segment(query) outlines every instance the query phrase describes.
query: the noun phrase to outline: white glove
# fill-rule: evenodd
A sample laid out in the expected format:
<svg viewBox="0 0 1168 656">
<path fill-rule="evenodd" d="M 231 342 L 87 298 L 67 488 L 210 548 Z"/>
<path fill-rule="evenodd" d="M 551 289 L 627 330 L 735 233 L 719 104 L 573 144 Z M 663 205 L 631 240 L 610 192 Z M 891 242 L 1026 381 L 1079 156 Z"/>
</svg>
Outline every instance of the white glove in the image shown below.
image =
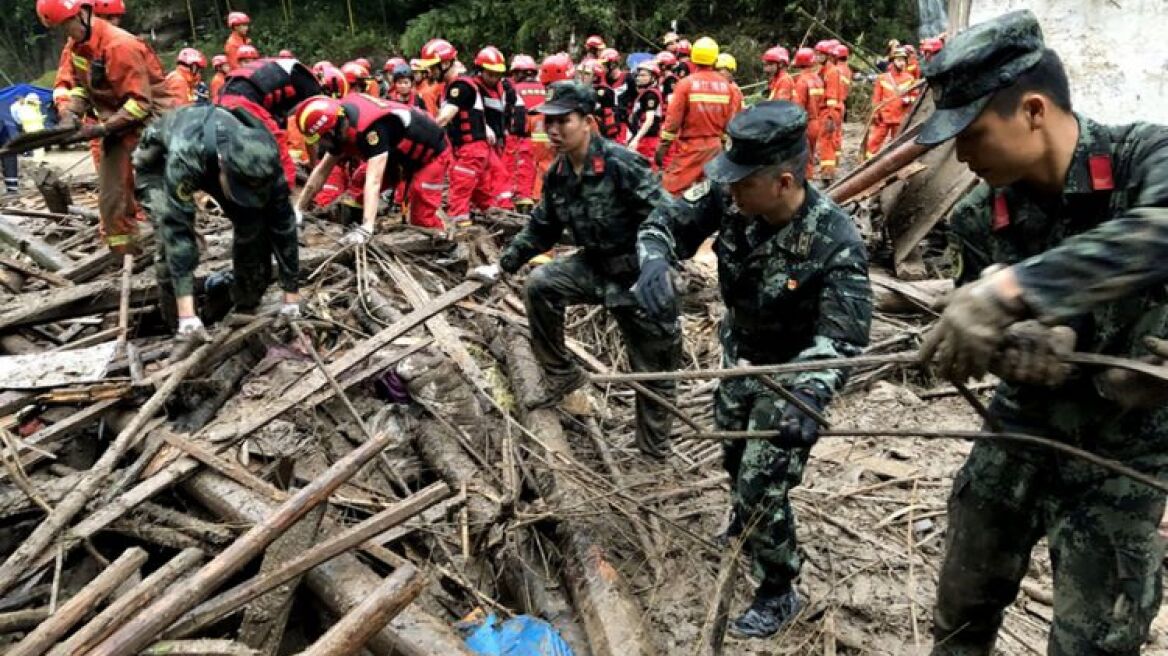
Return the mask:
<svg viewBox="0 0 1168 656">
<path fill-rule="evenodd" d="M 359 226 L 348 233 L 341 238 L 340 242 L 342 246 L 359 245 L 364 244 L 372 237 L 371 232 L 362 226 Z"/>
<path fill-rule="evenodd" d="M 197 315 L 190 317 L 180 317 L 176 335 L 178 340 L 186 342 L 203 342 L 210 341 L 204 326 L 204 325 Z"/>
<path fill-rule="evenodd" d="M 279 317 L 290 320 L 300 319 L 302 315 L 300 305 L 299 303 L 284 303 L 279 311 Z"/>
<path fill-rule="evenodd" d="M 491 127 L 487 126 L 486 129 L 488 144 L 495 145 L 497 141 L 497 137 L 495 133 Z"/>
<path fill-rule="evenodd" d="M 304 219 L 304 215 L 302 211 L 299 207 L 294 206 L 294 214 L 296 222 L 297 227 L 300 227 L 302 224 Z"/>
<path fill-rule="evenodd" d="M 473 268 L 468 275 L 468 279 L 480 282 L 487 285 L 492 285 L 499 281 L 501 271 L 498 264 L 492 264 L 490 265 L 483 265 Z"/>
</svg>

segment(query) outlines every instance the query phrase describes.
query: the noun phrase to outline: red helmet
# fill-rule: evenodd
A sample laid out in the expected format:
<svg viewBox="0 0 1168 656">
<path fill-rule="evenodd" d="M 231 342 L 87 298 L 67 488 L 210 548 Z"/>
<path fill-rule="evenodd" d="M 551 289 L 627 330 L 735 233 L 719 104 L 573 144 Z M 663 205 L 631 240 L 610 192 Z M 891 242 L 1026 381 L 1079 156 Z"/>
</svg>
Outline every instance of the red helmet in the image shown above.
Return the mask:
<svg viewBox="0 0 1168 656">
<path fill-rule="evenodd" d="M 584 57 L 575 67 L 577 72 L 585 72 L 591 75 L 595 73 L 597 61 L 596 59 L 589 57 Z"/>
<path fill-rule="evenodd" d="M 405 59 L 401 57 L 389 57 L 383 65 L 383 72 L 391 72 L 399 65 L 409 65 Z"/>
<path fill-rule="evenodd" d="M 41 22 L 47 27 L 55 27 L 78 15 L 82 7 L 94 8 L 94 0 L 37 0 L 36 10 Z"/>
<path fill-rule="evenodd" d="M 421 72 L 426 70 L 426 67 L 421 59 L 415 58 L 409 60 L 409 65 L 414 72 Z"/>
<path fill-rule="evenodd" d="M 763 62 L 775 63 L 785 65 L 790 65 L 790 58 L 789 53 L 786 48 L 779 46 L 774 46 L 765 51 L 761 58 Z"/>
<path fill-rule="evenodd" d="M 604 64 L 615 63 L 619 63 L 620 59 L 620 54 L 616 49 L 610 48 L 605 48 L 599 55 L 599 61 Z"/>
<path fill-rule="evenodd" d="M 344 110 L 342 105 L 338 100 L 324 96 L 315 96 L 308 99 L 297 108 L 296 124 L 303 135 L 306 143 L 310 145 L 316 143 L 322 135 L 329 133 L 337 126 L 340 117 Z"/>
<path fill-rule="evenodd" d="M 334 64 L 326 60 L 321 60 L 312 65 L 311 69 L 318 79 L 320 79 L 325 70 L 329 68 L 335 68 Z"/>
<path fill-rule="evenodd" d="M 352 61 L 342 65 L 340 70 L 350 85 L 355 84 L 359 81 L 367 78 L 371 75 L 366 68 L 356 61 Z"/>
<path fill-rule="evenodd" d="M 650 59 L 640 62 L 636 67 L 636 71 L 645 70 L 649 72 L 655 77 L 659 77 L 661 73 L 661 70 L 658 64 L 655 60 Z"/>
<path fill-rule="evenodd" d="M 322 89 L 334 97 L 339 98 L 348 95 L 350 88 L 350 84 L 344 73 L 339 69 L 331 65 L 326 65 L 318 75 Z"/>
<path fill-rule="evenodd" d="M 602 49 L 606 48 L 606 44 L 603 38 L 598 35 L 593 35 L 588 37 L 585 43 L 585 48 L 589 50 L 596 49 Z"/>
<path fill-rule="evenodd" d="M 572 61 L 568 55 L 564 54 L 557 54 L 546 57 L 543 61 L 540 67 L 539 79 L 542 84 L 549 85 L 555 82 L 569 80 L 574 74 Z"/>
<path fill-rule="evenodd" d="M 295 57 L 292 51 L 288 49 L 283 49 L 279 51 L 278 56 L 280 58 L 295 58 Z"/>
<path fill-rule="evenodd" d="M 196 49 L 192 48 L 184 48 L 179 53 L 176 60 L 178 64 L 201 68 L 206 66 L 206 60 L 204 55 Z"/>
<path fill-rule="evenodd" d="M 363 66 L 366 70 L 371 71 L 373 70 L 372 64 L 368 58 L 360 57 L 353 60 L 355 62 Z"/>
<path fill-rule="evenodd" d="M 811 66 L 815 64 L 815 51 L 811 48 L 799 48 L 796 52 L 793 62 L 793 65 L 798 68 Z"/>
<path fill-rule="evenodd" d="M 221 66 L 228 63 L 227 55 L 219 54 L 213 56 L 211 61 L 212 67 L 217 69 Z"/>
<path fill-rule="evenodd" d="M 677 40 L 676 53 L 679 56 L 687 56 L 691 53 L 692 47 L 691 42 L 685 39 L 682 39 L 678 41 Z"/>
<path fill-rule="evenodd" d="M 922 41 L 920 48 L 923 53 L 930 54 L 935 54 L 943 49 L 944 45 L 944 41 L 939 38 L 933 37 L 931 38 L 927 38 Z"/>
<path fill-rule="evenodd" d="M 96 0 L 94 10 L 95 14 L 101 17 L 122 16 L 126 15 L 126 7 L 123 0 Z"/>
<path fill-rule="evenodd" d="M 831 41 L 827 40 L 821 40 L 815 44 L 814 51 L 821 54 L 830 55 L 831 51 L 835 44 Z"/>
<path fill-rule="evenodd" d="M 476 66 L 482 69 L 498 73 L 505 73 L 507 69 L 505 58 L 501 52 L 493 46 L 486 46 L 477 53 L 474 62 Z"/>
<path fill-rule="evenodd" d="M 247 25 L 251 23 L 250 18 L 246 13 L 240 12 L 230 12 L 227 18 L 227 23 L 230 29 L 242 25 Z"/>
<path fill-rule="evenodd" d="M 842 60 L 846 60 L 850 55 L 850 50 L 846 45 L 840 44 L 835 47 L 833 51 L 833 55 L 837 58 Z"/>
<path fill-rule="evenodd" d="M 425 44 L 421 50 L 420 57 L 424 66 L 428 68 L 442 62 L 454 61 L 457 57 L 457 51 L 448 41 L 441 39 L 433 39 Z"/>
<path fill-rule="evenodd" d="M 522 71 L 527 71 L 534 72 L 538 70 L 536 62 L 531 56 L 524 54 L 517 54 L 513 56 L 510 67 L 511 72 Z"/>
<path fill-rule="evenodd" d="M 916 54 L 916 48 L 910 44 L 904 44 L 903 47 L 907 54 L 911 56 Z"/>
<path fill-rule="evenodd" d="M 660 67 L 664 69 L 670 69 L 675 67 L 678 63 L 678 59 L 676 55 L 669 51 L 660 51 L 655 58 Z"/>
<path fill-rule="evenodd" d="M 260 54 L 257 48 L 251 45 L 241 45 L 236 52 L 238 61 L 260 59 Z"/>
</svg>

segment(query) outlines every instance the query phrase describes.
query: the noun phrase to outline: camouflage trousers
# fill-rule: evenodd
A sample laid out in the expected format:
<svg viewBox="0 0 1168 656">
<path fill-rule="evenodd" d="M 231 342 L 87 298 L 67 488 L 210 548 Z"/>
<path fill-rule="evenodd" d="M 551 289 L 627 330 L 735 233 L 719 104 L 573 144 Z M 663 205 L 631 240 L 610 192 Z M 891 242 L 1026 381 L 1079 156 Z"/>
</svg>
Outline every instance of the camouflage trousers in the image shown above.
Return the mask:
<svg viewBox="0 0 1168 656">
<path fill-rule="evenodd" d="M 934 619 L 934 656 L 989 656 L 1008 605 L 1012 604 L 1029 566 L 1032 549 L 1041 538 L 1047 538 L 1053 567 L 1054 615 L 1047 653 L 1053 656 L 1138 655 L 1161 602 L 1161 563 L 1165 554 L 1164 540 L 1156 534 L 1165 505 L 1165 495 L 1125 477 L 1100 472 L 1089 480 L 1069 482 L 1059 472 L 1068 466 L 1060 457 L 1032 450 L 983 442 L 976 445 L 955 480 L 948 507 L 949 527 Z M 1006 423 L 1003 430 L 1051 435 L 1050 429 Z"/>
<path fill-rule="evenodd" d="M 540 266 L 526 279 L 525 304 L 531 331 L 533 352 L 548 378 L 567 378 L 577 375 L 579 369 L 565 345 L 564 314 L 569 305 L 604 305 L 613 315 L 621 332 L 632 371 L 664 371 L 677 369 L 681 356 L 681 332 L 679 321 L 665 322 L 649 319 L 628 290 L 633 281 L 625 283 L 602 274 L 578 252 Z M 636 400 L 638 444 L 649 444 L 665 450 L 673 424 L 673 416 L 661 406 L 638 394 Z M 676 382 L 662 381 L 644 384 L 653 392 L 671 401 L 676 397 Z"/>
<path fill-rule="evenodd" d="M 752 559 L 754 574 L 766 588 L 782 589 L 796 578 L 802 565 L 797 544 L 795 519 L 788 498 L 789 490 L 800 484 L 810 449 L 782 449 L 763 439 L 724 441 L 724 466 L 730 477 L 732 507 L 744 525 L 745 549 Z M 717 429 L 724 431 L 759 431 L 776 429 L 786 403 L 755 378 L 723 379 L 715 393 L 714 416 Z"/>
</svg>

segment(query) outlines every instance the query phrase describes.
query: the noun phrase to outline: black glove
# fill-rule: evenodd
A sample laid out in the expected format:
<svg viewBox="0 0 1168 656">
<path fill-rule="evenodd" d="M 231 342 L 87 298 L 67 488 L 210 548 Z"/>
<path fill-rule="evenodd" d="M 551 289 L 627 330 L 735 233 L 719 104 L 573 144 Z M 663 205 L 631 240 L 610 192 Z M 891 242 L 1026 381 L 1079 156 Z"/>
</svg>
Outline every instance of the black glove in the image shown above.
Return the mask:
<svg viewBox="0 0 1168 656">
<path fill-rule="evenodd" d="M 650 317 L 659 320 L 668 320 L 676 318 L 678 312 L 675 291 L 670 277 L 672 269 L 668 260 L 661 258 L 657 258 L 649 260 L 641 266 L 639 276 L 634 289 L 634 293 L 638 301 Z"/>
<path fill-rule="evenodd" d="M 663 167 L 665 158 L 668 152 L 671 142 L 662 141 L 658 146 L 655 152 L 655 162 L 658 167 Z"/>
<path fill-rule="evenodd" d="M 75 141 L 88 141 L 94 139 L 102 139 L 109 134 L 107 126 L 103 123 L 98 123 L 90 125 L 83 126 L 74 137 Z"/>
<path fill-rule="evenodd" d="M 512 249 L 508 248 L 502 254 L 499 261 L 499 265 L 502 270 L 509 274 L 514 274 L 523 266 L 524 262 L 520 257 L 517 252 Z"/>
<path fill-rule="evenodd" d="M 805 413 L 794 404 L 788 402 L 780 418 L 778 429 L 780 433 L 779 437 L 772 439 L 774 445 L 783 448 L 809 448 L 815 444 L 819 437 L 820 426 L 811 416 Z M 805 387 L 793 390 L 793 394 L 809 407 L 817 412 L 822 413 L 825 403 L 820 394 L 812 388 Z"/>
</svg>

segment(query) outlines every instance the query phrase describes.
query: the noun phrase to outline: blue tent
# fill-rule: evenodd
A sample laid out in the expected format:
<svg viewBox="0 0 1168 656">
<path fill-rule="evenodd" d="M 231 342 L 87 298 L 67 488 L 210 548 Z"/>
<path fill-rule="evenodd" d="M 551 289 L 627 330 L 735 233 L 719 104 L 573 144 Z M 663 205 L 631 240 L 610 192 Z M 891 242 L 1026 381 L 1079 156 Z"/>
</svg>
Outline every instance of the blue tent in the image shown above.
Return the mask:
<svg viewBox="0 0 1168 656">
<path fill-rule="evenodd" d="M 52 104 L 52 94 L 51 90 L 28 84 L 17 84 L 0 90 L 0 121 L 11 127 L 17 127 L 11 113 L 11 105 L 17 100 L 26 96 L 30 93 L 36 93 L 40 98 L 43 111 L 47 113 Z"/>
</svg>

